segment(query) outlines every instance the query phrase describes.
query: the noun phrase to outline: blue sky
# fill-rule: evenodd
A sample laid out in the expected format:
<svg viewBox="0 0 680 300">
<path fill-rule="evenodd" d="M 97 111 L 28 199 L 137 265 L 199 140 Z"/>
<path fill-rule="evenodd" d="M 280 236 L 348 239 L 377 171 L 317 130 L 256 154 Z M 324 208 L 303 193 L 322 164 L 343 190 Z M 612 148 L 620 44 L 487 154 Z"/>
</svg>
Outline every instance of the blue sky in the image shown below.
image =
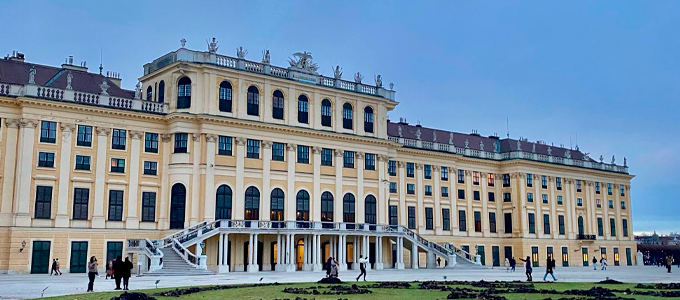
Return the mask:
<svg viewBox="0 0 680 300">
<path fill-rule="evenodd" d="M 219 53 L 235 56 L 235 47 L 242 46 L 249 50 L 248 59 L 259 60 L 263 49 L 270 49 L 273 64 L 283 65 L 294 51 L 311 51 L 323 74 L 330 75 L 332 66 L 340 64 L 347 79 L 358 70 L 371 82 L 374 74 L 382 74 L 384 83 L 394 82 L 400 104 L 389 116 L 394 120 L 404 116 L 411 124 L 419 120 L 426 126 L 464 132 L 476 129 L 482 134 L 505 134 L 508 116 L 511 137 L 525 137 L 558 145 L 576 143 L 593 157 L 604 156 L 608 162 L 614 154 L 620 163 L 627 156 L 631 173 L 636 175 L 631 184 L 634 231 L 680 231 L 680 201 L 675 201 L 680 187 L 677 172 L 680 168 L 680 59 L 680 1 L 569 1 L 503 1 L 489 2 L 467 1 L 237 1 L 148 1 L 4 1 L 0 13 L 3 28 L 0 40 L 0 54 L 18 50 L 25 53 L 28 61 L 53 65 L 61 64 L 68 55 L 74 55 L 76 61 L 86 60 L 91 70 L 96 70 L 102 50 L 105 70 L 121 72 L 124 87 L 132 88 L 143 71 L 143 64 L 179 47 L 179 39 L 186 38 L 188 48 L 206 50 L 206 39 L 215 36 L 220 44 Z"/>
</svg>

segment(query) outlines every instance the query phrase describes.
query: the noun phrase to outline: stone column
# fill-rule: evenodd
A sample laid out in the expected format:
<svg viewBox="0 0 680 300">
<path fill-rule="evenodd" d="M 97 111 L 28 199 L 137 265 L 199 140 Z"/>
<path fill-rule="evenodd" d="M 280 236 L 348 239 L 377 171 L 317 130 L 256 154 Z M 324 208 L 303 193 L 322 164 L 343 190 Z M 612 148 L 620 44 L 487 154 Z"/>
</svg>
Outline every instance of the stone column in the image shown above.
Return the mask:
<svg viewBox="0 0 680 300">
<path fill-rule="evenodd" d="M 248 265 L 246 269 L 247 272 L 256 272 L 258 268 L 253 268 L 254 266 L 254 257 L 255 253 L 254 234 L 250 232 L 249 237 L 248 258 Z"/>
<path fill-rule="evenodd" d="M 480 172 L 480 185 L 482 189 L 480 193 L 481 193 L 480 197 L 480 201 L 482 205 L 482 232 L 484 237 L 490 237 L 490 219 L 488 209 L 489 204 L 488 199 L 487 186 L 488 182 L 483 181 L 487 181 L 486 172 Z M 516 177 L 517 177 L 517 174 L 512 174 Z M 498 216 L 496 216 L 496 221 L 498 220 Z"/>
<path fill-rule="evenodd" d="M 217 263 L 218 269 L 220 269 L 220 273 L 221 273 L 221 269 L 224 263 L 224 234 L 222 233 L 219 234 L 218 250 Z"/>
<path fill-rule="evenodd" d="M 68 203 L 70 178 L 71 162 L 72 133 L 75 129 L 75 124 L 61 123 L 62 134 L 60 156 L 58 187 L 57 212 L 55 223 L 55 227 L 69 227 Z"/>
<path fill-rule="evenodd" d="M 245 218 L 244 193 L 244 174 L 245 152 L 246 152 L 245 145 L 248 139 L 240 137 L 236 139 L 236 182 L 233 200 L 232 201 L 232 209 L 233 219 L 238 220 L 242 220 Z"/>
<path fill-rule="evenodd" d="M 555 183 L 551 184 L 551 188 L 550 202 L 549 225 L 551 232 L 550 237 L 556 240 L 557 236 L 557 231 L 555 226 L 557 222 L 556 204 L 557 200 L 556 190 L 556 184 L 557 180 L 555 178 Z M 563 190 L 568 187 L 568 183 L 566 178 L 561 178 L 563 186 Z M 541 212 L 541 221 L 543 224 L 543 212 Z"/>
<path fill-rule="evenodd" d="M 441 177 L 440 172 L 440 166 L 433 166 L 433 179 L 434 183 L 433 192 L 434 200 L 433 223 L 433 227 L 436 235 L 441 235 L 443 230 L 442 226 L 441 217 L 441 203 L 440 205 L 441 197 L 440 199 L 441 194 L 440 181 Z"/>
<path fill-rule="evenodd" d="M 222 260 L 223 258 L 223 263 L 222 268 L 218 271 L 221 273 L 227 273 L 230 271 L 229 258 L 229 233 L 225 233 L 224 235 L 223 244 L 223 255 Z"/>
<path fill-rule="evenodd" d="M 449 197 L 451 201 L 451 206 L 450 210 L 451 216 L 450 220 L 451 230 L 451 235 L 459 235 L 460 233 L 458 227 L 458 217 L 457 194 L 457 189 L 456 185 L 457 181 L 457 170 L 454 166 L 449 166 L 449 178 L 450 186 Z"/>
<path fill-rule="evenodd" d="M 412 248 L 411 252 L 412 260 L 411 258 L 412 269 L 418 269 L 419 267 L 419 261 L 418 248 L 415 242 L 412 243 Z"/>
<path fill-rule="evenodd" d="M 376 236 L 376 260 L 375 269 L 377 270 L 381 270 L 384 268 L 382 255 L 383 257 L 383 250 L 382 248 L 383 244 L 382 237 L 378 236 Z"/>
<path fill-rule="evenodd" d="M 16 179 L 14 205 L 15 209 L 14 226 L 30 226 L 31 220 L 30 212 L 32 176 L 34 149 L 35 130 L 39 122 L 36 120 L 23 119 L 19 122 L 21 127 L 20 132 L 18 155 L 16 171 Z"/>
<path fill-rule="evenodd" d="M 310 220 L 316 222 L 321 222 L 321 205 L 320 201 L 321 197 L 320 187 L 321 181 L 320 177 L 321 155 L 320 156 L 321 151 L 320 147 L 315 146 L 311 148 L 313 153 L 312 159 L 313 167 L 313 193 L 311 199 L 311 206 L 312 214 Z M 341 199 L 337 195 L 335 201 Z M 307 244 L 304 245 L 307 247 Z"/>
<path fill-rule="evenodd" d="M 215 167 L 216 143 L 218 136 L 214 134 L 206 134 L 206 164 L 205 175 L 204 198 L 205 199 L 204 206 L 204 215 L 202 219 L 206 221 L 210 221 L 215 220 L 216 196 L 216 192 L 214 180 L 215 180 Z"/>
<path fill-rule="evenodd" d="M 337 222 L 344 222 L 343 213 L 343 202 L 344 198 L 343 191 L 343 175 L 342 171 L 343 165 L 343 150 L 334 150 L 335 168 L 335 195 L 336 200 L 334 203 L 334 219 Z"/>
<path fill-rule="evenodd" d="M 199 168 L 201 161 L 201 133 L 193 133 L 192 136 L 193 142 L 193 146 L 191 150 L 193 153 L 192 182 L 191 191 L 191 215 L 189 224 L 190 226 L 194 225 L 198 223 L 199 215 L 200 194 L 199 189 L 199 181 L 200 173 Z"/>
<path fill-rule="evenodd" d="M 140 140 L 144 134 L 144 132 L 138 131 L 130 131 L 131 138 L 131 144 L 130 149 L 131 153 L 130 164 L 130 179 L 128 185 L 129 190 L 127 207 L 126 228 L 131 229 L 135 229 L 139 228 L 139 220 L 138 213 L 139 207 L 138 202 L 139 172 L 140 166 L 144 166 L 140 162 L 140 152 L 141 144 Z"/>
<path fill-rule="evenodd" d="M 279 234 L 277 234 L 277 239 L 276 250 L 277 248 L 276 255 L 276 264 L 274 268 L 275 271 L 280 271 L 281 269 L 282 262 L 281 259 L 282 242 L 281 235 Z"/>
<path fill-rule="evenodd" d="M 97 137 L 97 147 L 95 173 L 96 177 L 94 187 L 94 201 L 92 223 L 92 228 L 105 228 L 104 204 L 104 200 L 107 196 L 105 193 L 105 179 L 107 171 L 108 162 L 107 161 L 107 155 L 108 137 L 111 131 L 109 128 L 96 127 Z"/>
<path fill-rule="evenodd" d="M 465 170 L 466 199 L 467 207 L 466 214 L 467 226 L 467 230 L 464 234 L 468 236 L 472 236 L 476 235 L 475 229 L 474 224 L 475 226 L 473 202 L 472 183 L 472 171 Z"/>
<path fill-rule="evenodd" d="M 303 254 L 303 270 L 306 271 L 310 270 L 309 265 L 309 257 L 308 253 L 310 248 L 309 245 L 308 236 L 304 234 L 303 239 L 304 249 Z"/>
<path fill-rule="evenodd" d="M 269 195 L 271 194 L 270 187 L 271 173 L 270 169 L 272 154 L 272 141 L 262 141 L 263 155 L 263 170 L 262 172 L 263 176 L 260 206 L 261 208 L 261 220 L 266 221 L 270 221 L 271 203 L 269 200 Z"/>
<path fill-rule="evenodd" d="M 519 224 L 513 224 L 513 234 L 518 232 L 521 227 L 522 236 L 526 237 L 528 233 L 527 212 L 527 201 L 526 182 L 519 183 L 520 189 L 520 195 L 519 207 L 513 210 L 513 222 L 521 220 L 521 222 L 516 222 Z M 533 174 L 529 174 L 523 173 L 527 176 L 534 176 Z M 502 195 L 498 198 L 502 200 Z M 535 182 L 534 178 L 531 179 Z"/>
<path fill-rule="evenodd" d="M 398 164 L 399 186 L 399 224 L 404 225 L 402 226 L 407 226 L 406 202 L 405 201 L 406 194 L 405 171 L 405 162 L 399 161 L 396 163 Z"/>
<path fill-rule="evenodd" d="M 346 235 L 340 235 L 339 238 L 340 253 L 339 266 L 339 270 L 342 271 L 346 271 L 347 269 L 347 250 Z"/>
<path fill-rule="evenodd" d="M 355 209 L 357 223 L 366 223 L 365 216 L 365 206 L 364 183 L 364 152 L 356 152 L 355 155 L 356 159 L 357 177 L 357 188 L 356 211 Z"/>
<path fill-rule="evenodd" d="M 3 181 L 0 192 L 1 199 L 0 214 L 0 226 L 12 226 L 12 205 L 14 193 L 15 173 L 17 170 L 16 166 L 18 151 L 19 128 L 21 123 L 19 119 L 5 119 L 5 127 L 7 132 L 5 142 L 6 147 L 5 148 L 4 158 Z"/>
<path fill-rule="evenodd" d="M 396 269 L 404 269 L 403 256 L 403 237 L 398 237 L 397 240 L 397 261 L 396 266 L 395 264 Z"/>
<path fill-rule="evenodd" d="M 284 206 L 285 212 L 285 220 L 296 220 L 296 202 L 295 179 L 295 156 L 296 144 L 287 144 L 287 153 L 286 157 L 287 163 L 287 187 L 286 196 L 287 200 Z"/>
<path fill-rule="evenodd" d="M 416 207 L 417 213 L 417 222 L 418 226 L 417 231 L 419 233 L 425 230 L 425 226 L 424 197 L 423 170 L 423 164 L 417 163 L 415 164 L 416 170 L 416 187 L 417 209 Z"/>
<path fill-rule="evenodd" d="M 359 268 L 358 263 L 359 253 L 361 252 L 361 248 L 359 238 L 358 236 L 354 236 L 353 247 L 353 259 L 352 270 L 358 270 Z"/>
<path fill-rule="evenodd" d="M 287 266 L 287 271 L 290 272 L 295 272 L 296 270 L 296 266 L 295 245 L 295 237 L 294 233 L 289 235 L 289 239 L 288 248 L 289 248 L 288 255 L 288 260 L 289 262 Z"/>
<path fill-rule="evenodd" d="M 170 202 L 169 171 L 170 153 L 171 155 L 170 146 L 172 135 L 170 134 L 161 134 L 162 148 L 161 147 L 162 158 L 161 180 L 160 199 L 160 208 L 158 226 L 159 229 L 165 229 L 169 228 L 168 219 L 169 206 Z"/>
<path fill-rule="evenodd" d="M 389 206 L 388 202 L 389 196 L 389 182 L 386 178 L 386 170 L 386 161 L 388 160 L 387 156 L 383 155 L 378 155 L 378 183 L 379 187 L 378 191 L 377 216 L 377 224 L 388 224 L 389 212 Z"/>
</svg>

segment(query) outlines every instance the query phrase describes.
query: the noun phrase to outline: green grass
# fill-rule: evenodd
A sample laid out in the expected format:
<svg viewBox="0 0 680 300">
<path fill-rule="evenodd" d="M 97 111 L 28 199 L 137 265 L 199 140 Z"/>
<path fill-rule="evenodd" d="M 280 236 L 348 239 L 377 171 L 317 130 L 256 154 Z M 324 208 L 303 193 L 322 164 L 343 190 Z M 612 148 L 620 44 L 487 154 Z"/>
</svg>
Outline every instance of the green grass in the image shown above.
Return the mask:
<svg viewBox="0 0 680 300">
<path fill-rule="evenodd" d="M 297 297 L 320 300 L 350 299 L 355 300 L 395 300 L 418 299 L 447 299 L 448 291 L 418 289 L 418 283 L 411 283 L 411 289 L 393 289 L 369 288 L 373 293 L 360 295 L 303 295 L 284 293 L 283 289 L 287 287 L 303 288 L 314 287 L 320 287 L 319 291 L 327 290 L 324 285 L 313 283 L 292 283 L 288 284 L 236 288 L 223 290 L 205 291 L 177 297 L 169 297 L 153 296 L 159 300 L 212 300 L 235 299 L 254 300 L 293 299 Z M 628 288 L 635 291 L 634 284 L 630 283 L 615 285 L 602 285 L 590 283 L 578 283 L 557 282 L 553 283 L 534 283 L 535 289 L 553 289 L 559 291 L 574 289 L 581 289 L 586 290 L 596 286 L 600 286 L 611 289 L 624 290 Z M 46 298 L 52 300 L 92 300 L 109 299 L 122 293 L 117 291 L 115 292 L 104 292 L 72 295 Z M 550 297 L 557 299 L 569 296 L 565 295 L 531 294 L 501 294 L 508 299 L 515 300 L 540 300 Z M 671 299 L 648 296 L 635 296 L 618 294 L 618 296 L 643 300 L 658 299 Z M 160 292 L 177 289 L 175 288 L 163 288 L 159 289 L 142 290 L 133 292 L 143 292 L 150 295 Z M 447 285 L 451 287 L 464 287 L 478 289 L 467 285 Z M 371 282 L 359 282 L 358 286 L 375 284 Z M 350 286 L 352 282 L 344 284 Z"/>
</svg>

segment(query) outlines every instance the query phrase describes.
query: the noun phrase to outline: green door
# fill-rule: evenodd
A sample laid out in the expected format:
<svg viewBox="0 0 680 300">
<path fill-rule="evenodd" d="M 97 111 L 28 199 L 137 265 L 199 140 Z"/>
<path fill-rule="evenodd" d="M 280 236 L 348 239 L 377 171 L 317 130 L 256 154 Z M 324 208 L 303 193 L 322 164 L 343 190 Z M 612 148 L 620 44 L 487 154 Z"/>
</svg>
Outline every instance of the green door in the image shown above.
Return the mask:
<svg viewBox="0 0 680 300">
<path fill-rule="evenodd" d="M 500 255 L 499 246 L 492 246 L 492 254 L 493 266 L 500 266 Z"/>
<path fill-rule="evenodd" d="M 48 274 L 50 269 L 50 241 L 34 241 L 33 244 L 32 262 L 31 267 L 31 274 Z"/>
<path fill-rule="evenodd" d="M 84 242 L 72 242 L 71 249 L 70 269 L 70 273 L 86 273 L 87 258 L 87 254 L 88 242 Z"/>
<path fill-rule="evenodd" d="M 480 255 L 481 263 L 483 265 L 485 265 L 485 251 L 484 246 L 477 246 L 478 250 L 478 253 L 476 254 Z"/>
<path fill-rule="evenodd" d="M 112 260 L 120 256 L 122 257 L 122 254 L 123 242 L 107 242 L 107 251 L 106 255 L 107 259 L 107 263 Z"/>
</svg>

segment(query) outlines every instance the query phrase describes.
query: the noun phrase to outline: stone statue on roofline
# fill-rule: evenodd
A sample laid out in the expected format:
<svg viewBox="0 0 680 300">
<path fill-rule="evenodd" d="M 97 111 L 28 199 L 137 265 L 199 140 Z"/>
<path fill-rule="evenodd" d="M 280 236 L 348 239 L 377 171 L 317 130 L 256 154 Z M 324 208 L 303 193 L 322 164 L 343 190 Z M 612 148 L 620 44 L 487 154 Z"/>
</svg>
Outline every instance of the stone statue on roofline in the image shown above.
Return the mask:
<svg viewBox="0 0 680 300">
<path fill-rule="evenodd" d="M 270 63 L 270 53 L 268 49 L 264 50 L 263 51 L 263 58 L 261 63 L 264 64 L 269 65 Z"/>
<path fill-rule="evenodd" d="M 376 75 L 375 79 L 376 87 L 381 88 L 382 86 L 382 80 L 381 75 Z"/>
<path fill-rule="evenodd" d="M 107 91 L 110 86 L 108 84 L 106 79 L 104 79 L 102 84 L 100 84 L 100 88 L 102 89 L 101 95 L 109 95 Z M 140 89 L 141 91 L 141 88 Z"/>
<path fill-rule="evenodd" d="M 181 45 L 181 48 L 184 48 L 186 44 L 186 39 L 182 38 L 180 41 Z"/>
<path fill-rule="evenodd" d="M 342 69 L 338 66 L 340 65 L 336 65 L 335 69 L 334 70 L 334 78 L 337 79 L 341 79 L 343 74 L 342 71 Z"/>
<path fill-rule="evenodd" d="M 532 143 L 532 153 L 535 153 L 536 151 L 536 143 Z"/>
<path fill-rule="evenodd" d="M 480 150 L 483 151 L 484 151 L 484 144 L 482 139 L 480 142 Z"/>
<path fill-rule="evenodd" d="M 142 94 L 141 88 L 141 84 L 139 81 L 135 86 L 135 92 L 134 99 L 141 99 L 141 92 Z"/>
<path fill-rule="evenodd" d="M 36 70 L 34 66 L 32 66 L 29 72 L 29 79 L 28 84 L 35 84 L 35 80 Z"/>
<path fill-rule="evenodd" d="M 71 71 L 69 71 L 67 75 L 67 84 L 66 89 L 70 90 L 73 89 L 72 86 L 72 82 L 73 76 Z"/>
<path fill-rule="evenodd" d="M 614 165 L 615 163 L 615 156 L 613 155 L 611 160 L 611 164 Z"/>
<path fill-rule="evenodd" d="M 600 163 L 603 163 L 603 157 L 601 154 L 599 158 Z"/>
<path fill-rule="evenodd" d="M 437 130 L 433 131 L 433 142 L 437 142 L 437 135 L 436 131 Z"/>
<path fill-rule="evenodd" d="M 520 140 L 517 140 L 517 151 L 522 151 L 521 147 L 521 143 Z"/>
<path fill-rule="evenodd" d="M 417 140 L 420 140 L 421 138 L 421 131 L 419 127 L 416 132 L 416 136 Z"/>
<path fill-rule="evenodd" d="M 401 139 L 402 136 L 402 129 L 401 124 L 398 128 L 398 134 Z"/>
<path fill-rule="evenodd" d="M 391 82 L 389 85 L 390 90 L 393 90 L 394 86 L 394 83 Z"/>
<path fill-rule="evenodd" d="M 453 133 L 450 133 L 449 138 L 449 142 L 447 142 L 451 145 L 453 145 Z"/>
<path fill-rule="evenodd" d="M 241 46 L 237 48 L 237 55 L 238 59 L 245 59 L 246 56 L 248 52 L 246 49 Z"/>
<path fill-rule="evenodd" d="M 565 158 L 570 159 L 571 159 L 571 154 L 570 150 L 567 149 L 565 152 Z"/>
<path fill-rule="evenodd" d="M 218 48 L 219 48 L 218 43 L 215 37 L 214 38 L 213 36 L 212 41 L 206 41 L 208 45 L 208 49 L 209 53 L 215 54 L 216 53 Z"/>
<path fill-rule="evenodd" d="M 359 83 L 361 83 L 363 78 L 365 78 L 359 73 L 361 72 L 357 72 L 354 77 L 355 83 L 361 84 Z"/>
<path fill-rule="evenodd" d="M 297 52 L 293 54 L 293 58 L 289 58 L 290 69 L 301 72 L 313 74 L 317 74 L 318 66 L 317 64 L 313 62 L 312 52 L 303 51 L 305 52 Z"/>
<path fill-rule="evenodd" d="M 547 151 L 549 156 L 552 156 L 552 151 L 551 147 L 548 147 Z"/>
<path fill-rule="evenodd" d="M 465 149 L 469 149 L 469 141 L 466 137 L 465 144 Z"/>
</svg>

